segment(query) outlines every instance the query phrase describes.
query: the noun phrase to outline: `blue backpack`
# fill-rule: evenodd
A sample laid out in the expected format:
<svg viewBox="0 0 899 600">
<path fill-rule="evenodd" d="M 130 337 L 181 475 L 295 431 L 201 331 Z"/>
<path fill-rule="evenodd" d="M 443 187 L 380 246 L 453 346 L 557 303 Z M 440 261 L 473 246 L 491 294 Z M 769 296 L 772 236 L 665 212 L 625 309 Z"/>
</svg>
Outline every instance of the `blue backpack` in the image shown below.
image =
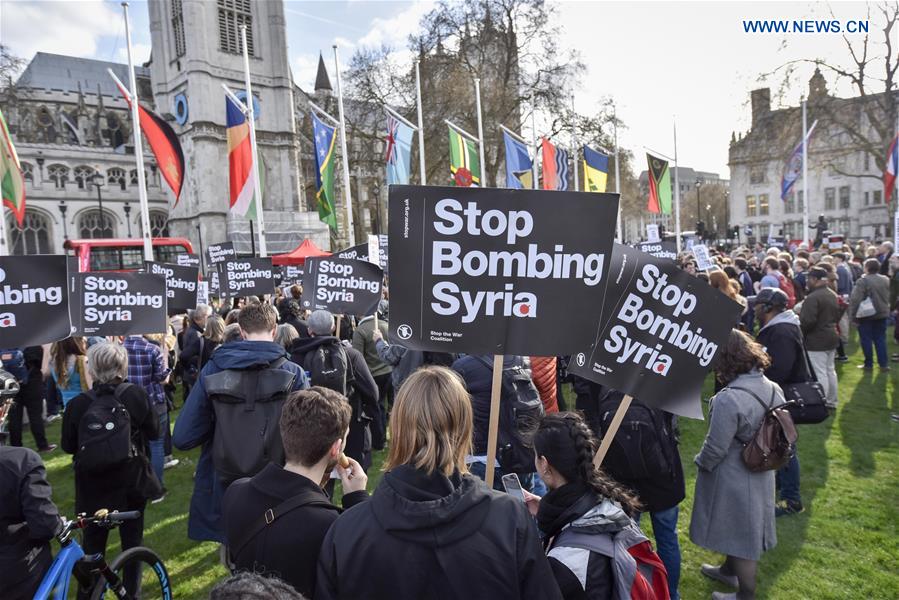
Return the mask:
<svg viewBox="0 0 899 600">
<path fill-rule="evenodd" d="M 22 350 L 17 348 L 0 350 L 0 358 L 3 368 L 15 377 L 21 386 L 25 385 L 28 381 L 29 376 L 29 372 L 25 362 L 24 354 Z"/>
</svg>

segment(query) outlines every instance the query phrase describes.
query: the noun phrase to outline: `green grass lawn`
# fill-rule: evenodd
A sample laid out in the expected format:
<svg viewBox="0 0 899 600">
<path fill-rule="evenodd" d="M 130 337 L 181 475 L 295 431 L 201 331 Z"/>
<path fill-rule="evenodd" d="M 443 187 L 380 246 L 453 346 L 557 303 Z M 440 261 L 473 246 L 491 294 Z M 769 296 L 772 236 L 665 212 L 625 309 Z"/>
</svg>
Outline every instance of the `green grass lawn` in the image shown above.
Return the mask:
<svg viewBox="0 0 899 600">
<path fill-rule="evenodd" d="M 836 365 L 840 379 L 839 408 L 835 418 L 818 425 L 801 426 L 799 444 L 802 469 L 801 489 L 806 512 L 777 520 L 778 546 L 763 557 L 760 567 L 758 597 L 782 599 L 830 598 L 899 599 L 899 424 L 890 420 L 890 414 L 899 412 L 899 365 L 889 374 L 858 371 L 860 352 L 854 344 L 850 362 Z M 198 452 L 175 453 L 182 463 L 164 474 L 169 494 L 164 502 L 147 507 L 145 542 L 164 558 L 173 582 L 175 598 L 202 598 L 226 572 L 218 563 L 217 544 L 193 542 L 185 535 L 193 472 Z M 705 436 L 706 422 L 681 419 L 681 452 L 687 479 L 687 498 L 681 506 L 679 528 L 683 557 L 681 596 L 687 600 L 709 598 L 712 590 L 726 591 L 699 575 L 700 563 L 718 561 L 721 557 L 690 544 L 688 532 L 696 469 L 691 462 Z M 70 457 L 58 451 L 45 458 L 54 498 L 62 514 L 73 515 L 74 491 Z M 59 440 L 59 421 L 48 428 L 50 441 Z M 368 489 L 376 487 L 381 473 L 373 467 Z M 119 552 L 117 535 L 111 535 L 110 555 Z M 385 457 L 382 451 L 374 460 L 379 467 Z M 708 379 L 705 397 L 710 396 L 712 383 Z M 649 519 L 643 519 L 643 526 L 649 528 Z M 33 442 L 26 430 L 25 440 Z"/>
</svg>

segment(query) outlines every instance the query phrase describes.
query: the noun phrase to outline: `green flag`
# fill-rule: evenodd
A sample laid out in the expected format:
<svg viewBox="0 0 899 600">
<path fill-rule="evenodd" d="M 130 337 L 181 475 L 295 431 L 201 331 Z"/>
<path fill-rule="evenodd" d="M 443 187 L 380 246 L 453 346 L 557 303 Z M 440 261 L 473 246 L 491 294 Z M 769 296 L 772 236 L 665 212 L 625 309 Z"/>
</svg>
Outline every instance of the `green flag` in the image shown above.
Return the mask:
<svg viewBox="0 0 899 600">
<path fill-rule="evenodd" d="M 20 227 L 24 218 L 25 204 L 25 184 L 19 161 L 4 117 L 0 110 L 0 151 L 0 191 L 2 191 L 2 200 L 4 205 L 8 206 L 16 217 Z"/>
<path fill-rule="evenodd" d="M 472 186 L 476 187 L 480 185 L 481 170 L 477 146 L 475 142 L 464 136 L 453 128 L 449 126 L 450 158 L 450 164 L 451 178 L 455 186 L 467 187 Z"/>
<path fill-rule="evenodd" d="M 672 195 L 670 180 L 670 173 L 667 161 L 647 153 L 649 186 L 649 195 L 647 208 L 651 213 L 671 214 Z"/>
<path fill-rule="evenodd" d="M 312 113 L 313 137 L 316 165 L 316 196 L 320 220 L 330 226 L 333 230 L 337 231 L 337 224 L 334 200 L 335 131 L 335 129 L 322 122 L 315 113 Z"/>
</svg>

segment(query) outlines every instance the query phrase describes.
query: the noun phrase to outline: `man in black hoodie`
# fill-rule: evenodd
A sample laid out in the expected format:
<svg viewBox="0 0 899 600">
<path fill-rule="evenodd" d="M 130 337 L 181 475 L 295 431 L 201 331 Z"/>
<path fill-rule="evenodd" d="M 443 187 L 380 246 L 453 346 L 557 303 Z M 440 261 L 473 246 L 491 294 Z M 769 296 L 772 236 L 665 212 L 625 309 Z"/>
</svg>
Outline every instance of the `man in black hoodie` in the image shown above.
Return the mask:
<svg viewBox="0 0 899 600">
<path fill-rule="evenodd" d="M 333 336 L 335 325 L 333 314 L 325 310 L 316 310 L 310 316 L 307 323 L 310 338 L 297 338 L 289 349 L 291 361 L 303 367 L 310 375 L 312 385 L 330 388 L 347 397 L 353 410 L 345 453 L 356 460 L 367 470 L 371 465 L 371 440 L 370 423 L 378 412 L 378 388 L 362 354 Z"/>
</svg>

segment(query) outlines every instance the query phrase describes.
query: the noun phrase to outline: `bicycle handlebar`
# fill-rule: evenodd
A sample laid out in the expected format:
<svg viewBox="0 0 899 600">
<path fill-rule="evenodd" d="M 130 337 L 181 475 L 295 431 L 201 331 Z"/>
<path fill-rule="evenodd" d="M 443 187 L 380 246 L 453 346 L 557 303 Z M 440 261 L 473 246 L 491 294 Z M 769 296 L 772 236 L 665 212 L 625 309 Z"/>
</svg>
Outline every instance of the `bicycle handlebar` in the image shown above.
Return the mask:
<svg viewBox="0 0 899 600">
<path fill-rule="evenodd" d="M 141 517 L 141 511 L 135 511 L 112 512 L 107 515 L 107 518 L 112 521 L 124 521 L 135 520 Z"/>
<path fill-rule="evenodd" d="M 138 519 L 142 515 L 141 511 L 114 511 L 110 512 L 106 509 L 100 509 L 93 516 L 89 517 L 84 514 L 77 515 L 75 519 L 70 521 L 64 520 L 64 526 L 57 535 L 57 539 L 62 543 L 66 543 L 74 530 L 79 529 L 83 529 L 90 524 L 94 524 L 101 527 L 112 528 L 118 526 L 121 522 Z"/>
</svg>

